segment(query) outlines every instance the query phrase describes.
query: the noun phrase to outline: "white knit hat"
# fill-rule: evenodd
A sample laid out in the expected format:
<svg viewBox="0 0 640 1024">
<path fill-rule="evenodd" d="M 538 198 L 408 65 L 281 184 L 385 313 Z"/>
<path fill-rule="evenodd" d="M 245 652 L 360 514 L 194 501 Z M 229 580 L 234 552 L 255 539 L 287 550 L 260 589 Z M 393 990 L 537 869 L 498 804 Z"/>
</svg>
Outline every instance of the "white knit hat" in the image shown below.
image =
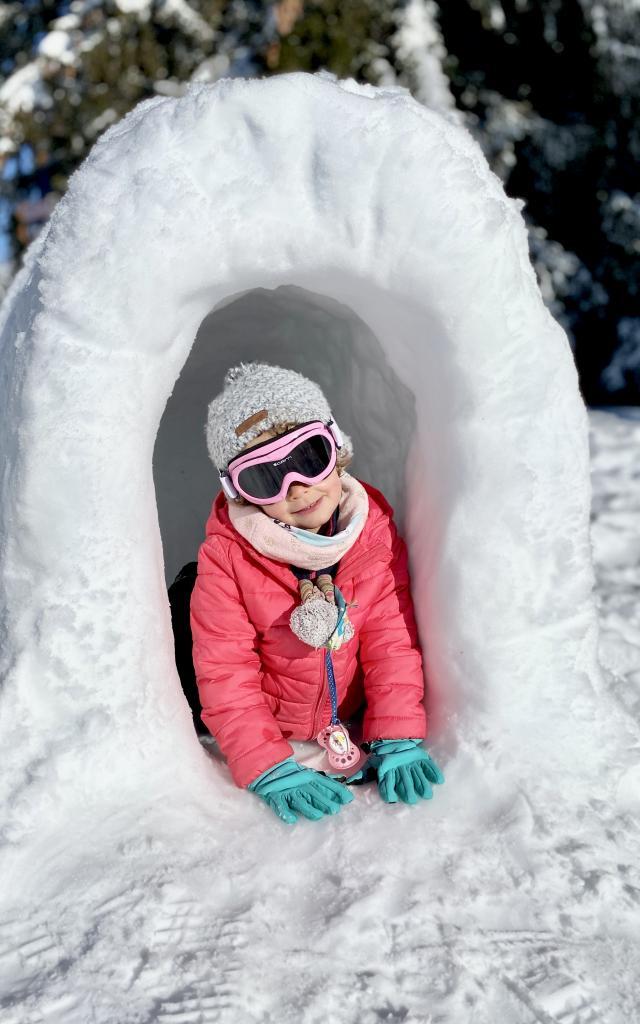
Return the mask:
<svg viewBox="0 0 640 1024">
<path fill-rule="evenodd" d="M 225 375 L 223 391 L 209 404 L 206 428 L 206 439 L 209 455 L 215 467 L 220 470 L 225 469 L 231 458 L 240 453 L 244 446 L 265 431 L 285 422 L 302 423 L 317 419 L 327 423 L 333 416 L 326 398 L 318 385 L 298 372 L 265 363 L 248 362 L 229 369 Z M 353 449 L 350 437 L 343 434 L 342 451 L 352 457 Z"/>
</svg>

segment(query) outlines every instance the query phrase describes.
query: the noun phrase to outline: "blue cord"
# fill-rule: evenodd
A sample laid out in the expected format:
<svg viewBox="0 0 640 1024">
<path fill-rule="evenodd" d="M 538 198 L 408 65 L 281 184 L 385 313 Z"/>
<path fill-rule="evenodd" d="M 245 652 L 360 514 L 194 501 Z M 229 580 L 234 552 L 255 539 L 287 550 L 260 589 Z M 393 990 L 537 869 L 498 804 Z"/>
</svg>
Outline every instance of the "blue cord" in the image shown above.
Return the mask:
<svg viewBox="0 0 640 1024">
<path fill-rule="evenodd" d="M 331 724 L 337 724 L 338 720 L 337 715 L 337 692 L 331 654 L 331 650 L 326 650 L 325 661 L 327 674 L 329 683 L 332 711 L 332 717 Z"/>
<path fill-rule="evenodd" d="M 325 657 L 325 663 L 328 679 L 332 711 L 332 716 L 331 725 L 338 724 L 337 709 L 337 690 L 331 654 L 331 649 L 327 647 Z M 338 618 L 334 632 L 332 636 L 340 633 L 343 627 L 343 623 L 346 613 L 346 603 L 341 592 L 334 585 L 334 589 L 338 611 Z"/>
</svg>

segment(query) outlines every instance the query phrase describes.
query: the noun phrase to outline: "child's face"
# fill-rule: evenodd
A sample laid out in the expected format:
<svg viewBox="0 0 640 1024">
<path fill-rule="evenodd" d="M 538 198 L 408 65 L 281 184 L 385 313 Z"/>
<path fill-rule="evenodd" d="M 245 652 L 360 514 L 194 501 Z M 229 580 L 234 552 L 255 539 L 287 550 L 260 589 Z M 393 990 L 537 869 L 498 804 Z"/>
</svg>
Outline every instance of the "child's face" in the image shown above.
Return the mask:
<svg viewBox="0 0 640 1024">
<path fill-rule="evenodd" d="M 263 506 L 259 506 L 266 514 L 283 522 L 315 533 L 328 521 L 339 503 L 342 492 L 342 485 L 338 472 L 335 467 L 330 475 L 318 483 L 309 485 L 295 481 L 289 487 L 286 498 L 278 502 Z M 273 431 L 265 431 L 245 446 L 243 450 L 247 450 L 261 442 L 277 436 Z"/>
</svg>

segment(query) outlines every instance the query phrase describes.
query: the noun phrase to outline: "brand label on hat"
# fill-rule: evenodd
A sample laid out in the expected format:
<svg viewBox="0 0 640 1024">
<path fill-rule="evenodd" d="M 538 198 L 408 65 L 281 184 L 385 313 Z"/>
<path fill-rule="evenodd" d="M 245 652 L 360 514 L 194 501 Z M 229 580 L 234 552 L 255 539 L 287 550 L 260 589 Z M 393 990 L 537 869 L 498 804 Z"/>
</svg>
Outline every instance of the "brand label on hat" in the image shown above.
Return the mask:
<svg viewBox="0 0 640 1024">
<path fill-rule="evenodd" d="M 248 430 L 257 423 L 267 418 L 268 416 L 268 410 L 263 409 L 249 417 L 235 428 L 235 434 L 239 436 Z"/>
</svg>

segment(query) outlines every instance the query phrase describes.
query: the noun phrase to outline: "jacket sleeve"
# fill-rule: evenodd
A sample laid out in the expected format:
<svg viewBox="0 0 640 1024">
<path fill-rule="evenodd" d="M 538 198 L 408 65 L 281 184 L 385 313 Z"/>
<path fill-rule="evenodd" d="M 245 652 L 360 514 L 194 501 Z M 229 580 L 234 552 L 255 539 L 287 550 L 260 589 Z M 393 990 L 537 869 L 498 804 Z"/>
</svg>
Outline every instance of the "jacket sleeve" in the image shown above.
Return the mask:
<svg viewBox="0 0 640 1024">
<path fill-rule="evenodd" d="M 366 618 L 359 632 L 359 656 L 363 671 L 366 708 L 363 720 L 363 740 L 412 738 L 425 739 L 427 727 L 424 699 L 424 682 L 423 667 L 411 595 L 406 546 L 390 517 L 389 522 L 391 550 L 390 561 L 383 571 L 381 588 L 375 605 L 368 610 Z"/>
<path fill-rule="evenodd" d="M 193 641 L 193 659 L 202 712 L 202 720 L 215 738 L 226 760 L 235 784 L 244 788 L 264 771 L 293 754 L 293 749 L 284 738 L 262 690 L 262 669 L 257 647 L 257 633 L 247 614 L 228 554 L 224 548 L 205 542 L 200 548 L 198 559 L 198 574 L 191 598 L 190 617 Z"/>
</svg>

